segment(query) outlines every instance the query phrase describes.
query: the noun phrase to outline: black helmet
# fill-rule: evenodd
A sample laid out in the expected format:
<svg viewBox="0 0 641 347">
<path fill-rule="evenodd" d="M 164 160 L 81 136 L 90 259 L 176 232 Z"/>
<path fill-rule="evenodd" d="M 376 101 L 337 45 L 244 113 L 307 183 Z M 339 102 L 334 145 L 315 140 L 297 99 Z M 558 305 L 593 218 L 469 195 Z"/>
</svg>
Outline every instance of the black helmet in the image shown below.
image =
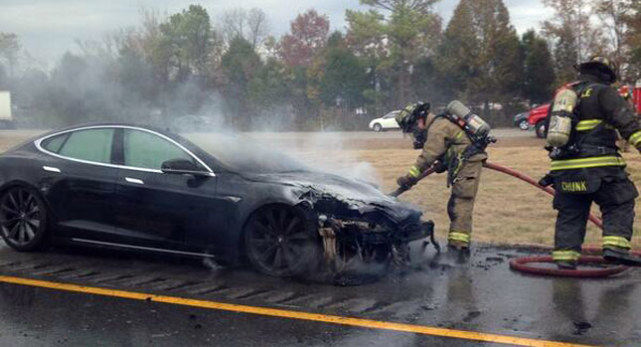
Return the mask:
<svg viewBox="0 0 641 347">
<path fill-rule="evenodd" d="M 589 61 L 582 63 L 577 66 L 578 71 L 582 73 L 589 71 L 597 71 L 600 73 L 608 76 L 607 78 L 610 84 L 614 83 L 618 80 L 617 71 L 617 67 L 615 63 L 609 59 L 601 56 L 593 56 Z"/>
</svg>

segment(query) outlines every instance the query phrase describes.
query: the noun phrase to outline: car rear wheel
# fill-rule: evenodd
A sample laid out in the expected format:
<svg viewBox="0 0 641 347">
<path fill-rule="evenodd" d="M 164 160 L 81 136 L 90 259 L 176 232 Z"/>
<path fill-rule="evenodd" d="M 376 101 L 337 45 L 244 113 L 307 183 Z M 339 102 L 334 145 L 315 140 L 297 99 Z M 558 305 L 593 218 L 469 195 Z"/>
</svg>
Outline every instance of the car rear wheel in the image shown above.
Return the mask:
<svg viewBox="0 0 641 347">
<path fill-rule="evenodd" d="M 47 219 L 47 213 L 45 204 L 35 191 L 26 187 L 16 186 L 5 191 L 0 198 L 0 229 L 2 237 L 9 246 L 18 251 L 33 251 L 41 249 L 46 245 Z"/>
<path fill-rule="evenodd" d="M 546 136 L 545 122 L 543 121 L 539 121 L 536 125 L 535 127 L 536 135 L 539 138 L 545 138 Z"/>
<path fill-rule="evenodd" d="M 383 129 L 381 125 L 382 124 L 377 123 L 373 125 L 373 129 L 375 132 L 379 132 L 383 131 Z"/>
<path fill-rule="evenodd" d="M 319 236 L 314 227 L 300 210 L 296 208 L 282 205 L 274 205 L 259 210 L 250 218 L 245 229 L 244 240 L 246 254 L 253 266 L 259 271 L 265 274 L 275 276 L 287 276 L 300 275 L 308 271 L 313 271 L 320 262 L 321 253 Z"/>
</svg>

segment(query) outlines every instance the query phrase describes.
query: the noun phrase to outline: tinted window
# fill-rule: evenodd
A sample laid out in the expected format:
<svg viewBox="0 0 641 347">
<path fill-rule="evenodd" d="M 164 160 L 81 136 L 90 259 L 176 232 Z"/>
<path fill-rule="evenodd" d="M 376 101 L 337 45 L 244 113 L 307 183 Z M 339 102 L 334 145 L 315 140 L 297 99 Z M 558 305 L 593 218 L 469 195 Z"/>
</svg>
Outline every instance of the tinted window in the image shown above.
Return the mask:
<svg viewBox="0 0 641 347">
<path fill-rule="evenodd" d="M 106 129 L 100 129 L 80 130 L 70 133 L 69 137 L 58 152 L 58 154 L 71 158 L 102 163 L 111 163 L 111 154 L 114 129 Z"/>
<path fill-rule="evenodd" d="M 58 135 L 47 139 L 41 142 L 42 147 L 51 152 L 58 153 L 67 138 L 69 134 L 61 134 L 63 135 Z"/>
<path fill-rule="evenodd" d="M 151 169 L 160 169 L 163 162 L 173 159 L 186 159 L 192 161 L 194 160 L 190 155 L 174 144 L 161 137 L 151 133 L 135 130 L 125 129 L 124 136 L 124 161 L 126 166 Z"/>
</svg>

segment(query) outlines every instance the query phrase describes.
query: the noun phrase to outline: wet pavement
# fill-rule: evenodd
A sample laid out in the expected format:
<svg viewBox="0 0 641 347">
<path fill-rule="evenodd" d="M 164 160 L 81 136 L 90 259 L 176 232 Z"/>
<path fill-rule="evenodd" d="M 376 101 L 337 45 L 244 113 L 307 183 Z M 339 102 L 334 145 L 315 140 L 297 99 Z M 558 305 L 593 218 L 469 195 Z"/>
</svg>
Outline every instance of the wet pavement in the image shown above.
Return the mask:
<svg viewBox="0 0 641 347">
<path fill-rule="evenodd" d="M 597 345 L 635 346 L 641 344 L 641 322 L 637 319 L 641 314 L 641 271 L 629 270 L 610 279 L 586 280 L 532 277 L 509 271 L 508 262 L 511 257 L 531 255 L 534 251 L 485 247 L 476 247 L 469 265 L 460 265 L 449 262 L 429 263 L 433 256 L 431 251 L 422 256 L 415 247 L 412 268 L 406 275 L 394 272 L 376 282 L 358 286 L 344 287 L 267 277 L 244 269 L 227 269 L 196 261 L 162 256 L 140 256 L 110 251 L 56 249 L 37 254 L 16 253 L 1 245 L 0 250 L 0 275 L 35 279 L 228 303 L 351 317 L 537 339 Z M 411 346 L 420 345 L 477 346 L 474 341 L 305 321 L 84 294 L 4 283 L 0 287 L 0 345 L 149 345 L 204 344 L 257 346 L 340 345 Z"/>
</svg>

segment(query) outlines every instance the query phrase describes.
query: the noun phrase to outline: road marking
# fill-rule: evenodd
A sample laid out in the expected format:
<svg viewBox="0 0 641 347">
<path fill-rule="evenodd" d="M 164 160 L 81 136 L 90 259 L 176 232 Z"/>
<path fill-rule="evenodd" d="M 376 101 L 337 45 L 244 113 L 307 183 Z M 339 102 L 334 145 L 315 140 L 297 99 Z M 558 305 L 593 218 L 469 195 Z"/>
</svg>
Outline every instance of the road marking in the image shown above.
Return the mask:
<svg viewBox="0 0 641 347">
<path fill-rule="evenodd" d="M 585 345 L 516 337 L 512 336 L 425 326 L 372 320 L 341 316 L 320 314 L 280 309 L 224 303 L 211 301 L 160 295 L 70 284 L 0 275 L 0 282 L 14 284 L 73 292 L 129 299 L 163 303 L 209 309 L 252 314 L 267 316 L 319 322 L 357 327 L 405 332 L 434 336 L 521 346 L 572 347 L 580 347 Z"/>
</svg>

